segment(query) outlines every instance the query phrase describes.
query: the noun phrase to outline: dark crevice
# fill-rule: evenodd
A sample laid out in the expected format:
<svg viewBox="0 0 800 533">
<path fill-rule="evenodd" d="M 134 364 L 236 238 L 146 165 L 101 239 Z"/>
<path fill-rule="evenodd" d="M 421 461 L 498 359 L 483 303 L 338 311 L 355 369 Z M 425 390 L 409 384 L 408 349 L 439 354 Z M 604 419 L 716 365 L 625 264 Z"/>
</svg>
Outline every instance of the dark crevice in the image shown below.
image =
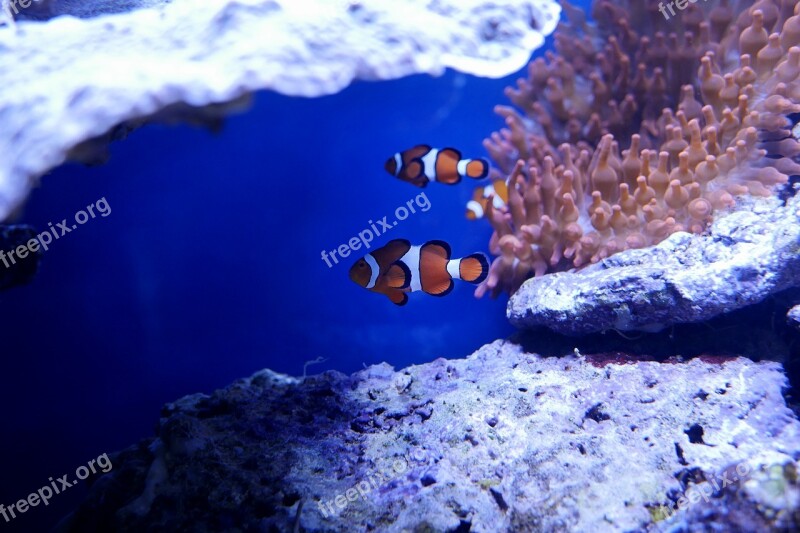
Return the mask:
<svg viewBox="0 0 800 533">
<path fill-rule="evenodd" d="M 576 347 L 587 361 L 598 367 L 613 363 L 619 364 L 640 361 L 674 362 L 687 361 L 693 358 L 701 358 L 705 361 L 722 363 L 730 358 L 742 356 L 755 361 L 770 360 L 781 363 L 785 369 L 791 385 L 784 392 L 787 403 L 796 413 L 800 412 L 798 401 L 800 395 L 796 391 L 800 381 L 800 332 L 787 323 L 786 314 L 790 308 L 800 302 L 800 289 L 789 289 L 769 297 L 764 301 L 701 323 L 673 325 L 658 332 L 618 332 L 612 331 L 576 337 L 557 334 L 545 328 L 537 328 L 516 333 L 509 339 L 521 345 L 524 350 L 547 357 L 560 357 L 573 354 Z M 711 393 L 726 394 L 725 388 L 713 391 L 698 391 L 698 399 L 705 401 Z"/>
<path fill-rule="evenodd" d="M 690 443 L 695 444 L 706 444 L 703 440 L 704 431 L 702 426 L 698 424 L 693 424 L 690 428 L 684 431 L 689 439 Z"/>
<path fill-rule="evenodd" d="M 687 467 L 688 463 L 685 459 L 683 451 L 683 450 L 678 442 L 674 443 L 674 444 L 679 464 L 680 464 Z"/>
<path fill-rule="evenodd" d="M 611 419 L 609 418 L 611 417 L 601 410 L 602 404 L 598 403 L 591 408 L 587 410 L 584 416 L 584 420 L 587 419 L 591 419 L 599 423 L 600 422 Z"/>
<path fill-rule="evenodd" d="M 469 533 L 471 530 L 471 522 L 463 520 L 461 520 L 459 526 L 450 531 L 450 533 Z"/>
</svg>

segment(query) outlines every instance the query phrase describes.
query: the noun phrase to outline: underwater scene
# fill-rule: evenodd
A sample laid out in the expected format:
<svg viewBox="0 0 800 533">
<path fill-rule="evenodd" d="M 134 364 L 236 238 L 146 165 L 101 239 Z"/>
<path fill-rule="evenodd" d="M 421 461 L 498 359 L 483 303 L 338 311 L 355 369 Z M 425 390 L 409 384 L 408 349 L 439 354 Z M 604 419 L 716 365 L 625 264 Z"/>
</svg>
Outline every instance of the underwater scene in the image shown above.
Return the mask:
<svg viewBox="0 0 800 533">
<path fill-rule="evenodd" d="M 1 355 L 0 532 L 800 532 L 800 140 L 800 2 L 786 0 L 0 0 L 0 351 Z"/>
</svg>

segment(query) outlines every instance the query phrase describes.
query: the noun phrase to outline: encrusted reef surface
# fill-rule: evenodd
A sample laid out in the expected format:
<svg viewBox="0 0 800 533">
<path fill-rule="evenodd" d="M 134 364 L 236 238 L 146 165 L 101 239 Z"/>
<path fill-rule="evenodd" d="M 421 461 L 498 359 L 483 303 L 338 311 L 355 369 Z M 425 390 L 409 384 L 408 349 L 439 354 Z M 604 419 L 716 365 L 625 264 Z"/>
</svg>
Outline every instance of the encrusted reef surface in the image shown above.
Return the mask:
<svg viewBox="0 0 800 533">
<path fill-rule="evenodd" d="M 676 16 L 670 17 L 659 0 L 593 0 L 590 20 L 584 12 L 562 1 L 566 17 L 554 34 L 555 50 L 531 61 L 527 74 L 505 92 L 513 106 L 496 106 L 506 125 L 483 142 L 498 168 L 493 170 L 493 196 L 485 192 L 475 216 L 484 216 L 494 229 L 488 248 L 496 256 L 485 281 L 476 290 L 476 296 L 512 294 L 507 314 L 514 325 L 525 328 L 541 325 L 571 335 L 610 330 L 648 330 L 683 322 L 700 321 L 759 301 L 787 288 L 800 286 L 800 204 L 786 200 L 795 194 L 800 172 L 797 120 L 800 109 L 800 4 L 795 0 L 691 2 Z"/>
<path fill-rule="evenodd" d="M 620 356 L 571 354 L 563 357 L 540 357 L 513 343 L 498 341 L 461 360 L 441 360 L 396 371 L 384 363 L 347 376 L 334 371 L 300 380 L 266 370 L 210 395 L 192 395 L 165 407 L 154 438 L 115 455 L 114 470 L 96 482 L 82 506 L 59 526 L 61 531 L 587 531 L 796 530 L 800 525 L 800 493 L 796 465 L 800 454 L 800 424 L 781 396 L 788 383 L 779 363 L 705 356 L 687 361 L 632 361 Z"/>
<path fill-rule="evenodd" d="M 791 325 L 800 331 L 800 305 L 796 306 L 792 307 L 787 315 L 787 319 L 790 325 Z"/>
<path fill-rule="evenodd" d="M 785 202 L 779 198 L 743 198 L 737 211 L 720 215 L 706 234 L 675 233 L 655 247 L 621 252 L 576 272 L 563 272 L 529 279 L 508 302 L 509 320 L 518 327 L 546 326 L 561 333 L 574 335 L 610 330 L 658 329 L 672 324 L 707 320 L 713 316 L 759 302 L 771 295 L 791 287 L 800 287 L 800 197 L 796 196 Z"/>
<path fill-rule="evenodd" d="M 8 19 L 21 20 L 44 20 L 64 15 L 87 18 L 108 14 L 129 12 L 133 10 L 158 6 L 168 3 L 172 0 L 29 0 L 0 0 L 0 8 L 7 12 Z"/>
<path fill-rule="evenodd" d="M 86 162 L 102 162 L 107 144 L 148 120 L 215 123 L 254 90 L 268 89 L 291 95 L 318 96 L 337 92 L 356 80 L 383 80 L 419 73 L 440 74 L 448 67 L 483 76 L 504 76 L 520 69 L 555 28 L 561 8 L 554 0 L 404 0 L 398 3 L 379 0 L 174 0 L 159 7 L 82 19 L 63 15 L 44 22 L 23 21 L 0 27 L 0 66 L 4 82 L 0 91 L 0 146 L 5 157 L 0 158 L 0 222 L 23 201 L 36 178 L 68 159 Z M 34 6 L 47 14 L 67 12 L 83 16 L 100 13 L 113 3 L 94 0 L 79 9 L 77 3 L 55 0 Z M 0 6 L 7 14 L 14 8 L 5 0 Z M 156 3 L 141 1 L 123 5 L 140 6 Z"/>
<path fill-rule="evenodd" d="M 496 106 L 507 125 L 483 143 L 501 171 L 492 171 L 501 194 L 481 210 L 494 230 L 488 249 L 496 256 L 486 281 L 476 289 L 476 296 L 514 293 L 525 279 L 597 263 L 619 252 L 655 245 L 677 232 L 704 233 L 713 219 L 747 197 L 769 197 L 800 174 L 796 121 L 800 107 L 800 7 L 795 0 L 773 0 L 690 3 L 682 16 L 667 20 L 659 12 L 660 0 L 592 1 L 593 24 L 587 23 L 586 14 L 563 2 L 570 24 L 560 24 L 554 35 L 556 52 L 535 59 L 529 66 L 527 75 L 505 91 L 513 106 Z"/>
</svg>

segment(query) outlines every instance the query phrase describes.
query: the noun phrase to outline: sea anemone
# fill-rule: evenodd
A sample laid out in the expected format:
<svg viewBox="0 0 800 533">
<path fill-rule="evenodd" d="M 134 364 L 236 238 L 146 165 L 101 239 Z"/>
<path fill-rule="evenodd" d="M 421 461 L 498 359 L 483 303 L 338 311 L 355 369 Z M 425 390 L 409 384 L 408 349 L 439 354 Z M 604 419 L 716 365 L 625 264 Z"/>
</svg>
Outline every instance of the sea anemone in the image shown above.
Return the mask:
<svg viewBox="0 0 800 533">
<path fill-rule="evenodd" d="M 611 2 L 603 0 L 592 2 L 592 25 L 581 10 L 561 2 L 570 24 L 560 24 L 555 34 L 555 51 L 530 62 L 527 75 L 505 93 L 514 106 L 497 106 L 496 112 L 505 118 L 506 127 L 483 142 L 496 165 L 493 178 L 508 180 L 508 204 L 499 209 L 489 200 L 485 215 L 494 229 L 489 250 L 496 255 L 486 281 L 476 289 L 476 296 L 513 292 L 529 277 L 584 266 L 625 250 L 653 245 L 680 231 L 703 233 L 718 210 L 732 208 L 740 195 L 768 196 L 800 168 L 793 158 L 800 153 L 800 144 L 792 135 L 788 114 L 800 112 L 800 5 L 791 0 L 760 0 L 737 9 L 734 2 L 692 3 L 674 15 L 660 12 L 657 0 Z"/>
</svg>

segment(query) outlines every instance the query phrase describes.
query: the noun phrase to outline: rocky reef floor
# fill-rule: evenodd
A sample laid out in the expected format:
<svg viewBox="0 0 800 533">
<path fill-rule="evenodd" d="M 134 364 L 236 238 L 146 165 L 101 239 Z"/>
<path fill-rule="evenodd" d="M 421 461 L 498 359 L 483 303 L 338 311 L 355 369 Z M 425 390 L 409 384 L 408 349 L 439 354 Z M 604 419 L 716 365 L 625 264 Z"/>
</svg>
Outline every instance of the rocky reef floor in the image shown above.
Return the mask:
<svg viewBox="0 0 800 533">
<path fill-rule="evenodd" d="M 166 405 L 153 437 L 113 456 L 115 469 L 95 482 L 86 501 L 58 527 L 60 531 L 580 531 L 788 531 L 800 528 L 800 486 L 796 469 L 800 451 L 800 422 L 786 400 L 792 397 L 788 379 L 781 362 L 725 355 L 724 340 L 707 354 L 686 352 L 681 348 L 698 346 L 693 328 L 725 328 L 712 323 L 620 342 L 643 353 L 615 352 L 615 334 L 570 344 L 574 339 L 547 342 L 528 333 L 486 345 L 465 359 L 435 361 L 398 370 L 384 363 L 348 376 L 334 371 L 300 379 L 265 370 L 211 394 L 196 394 Z M 798 349 L 777 337 L 759 336 L 757 320 L 748 346 L 733 330 L 708 336 L 737 343 L 743 352 L 775 354 L 791 363 Z"/>
</svg>

